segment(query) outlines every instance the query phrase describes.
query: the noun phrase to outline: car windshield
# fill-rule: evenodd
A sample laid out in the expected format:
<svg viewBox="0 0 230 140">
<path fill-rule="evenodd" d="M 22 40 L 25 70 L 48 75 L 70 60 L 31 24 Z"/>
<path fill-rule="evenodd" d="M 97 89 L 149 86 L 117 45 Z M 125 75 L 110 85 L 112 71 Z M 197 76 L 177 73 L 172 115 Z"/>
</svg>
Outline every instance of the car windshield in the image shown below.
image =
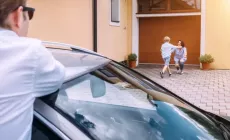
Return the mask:
<svg viewBox="0 0 230 140">
<path fill-rule="evenodd" d="M 67 59 L 61 59 L 63 63 L 71 65 L 71 71 L 74 71 L 63 86 L 60 90 L 55 101 L 50 105 L 80 129 L 93 139 L 108 140 L 150 140 L 154 139 L 158 140 L 169 139 L 187 139 L 189 138 L 193 140 L 200 139 L 223 139 L 222 135 L 218 128 L 216 128 L 212 121 L 191 107 L 171 96 L 162 89 L 142 78 L 128 69 L 114 62 L 107 60 L 99 61 L 100 59 L 90 65 L 87 61 L 83 63 L 74 61 L 75 65 L 67 63 Z M 77 69 L 79 65 L 84 65 L 83 69 Z M 90 59 L 91 56 L 86 55 L 84 59 Z M 87 73 L 83 70 L 87 65 Z M 98 59 L 95 55 L 93 59 Z M 184 129 L 187 126 L 188 131 Z M 74 77 L 74 73 L 78 75 Z"/>
</svg>

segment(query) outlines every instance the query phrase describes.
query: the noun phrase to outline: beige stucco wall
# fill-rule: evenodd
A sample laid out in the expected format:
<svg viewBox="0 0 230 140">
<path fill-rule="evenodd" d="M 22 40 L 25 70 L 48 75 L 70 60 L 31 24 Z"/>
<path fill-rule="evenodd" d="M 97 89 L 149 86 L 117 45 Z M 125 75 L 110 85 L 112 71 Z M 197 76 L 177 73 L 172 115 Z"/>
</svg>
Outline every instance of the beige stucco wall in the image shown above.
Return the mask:
<svg viewBox="0 0 230 140">
<path fill-rule="evenodd" d="M 128 54 L 132 52 L 132 0 L 127 0 L 127 42 L 128 40 L 127 44 L 127 48 Z"/>
<path fill-rule="evenodd" d="M 121 16 L 120 21 L 120 25 L 119 27 L 110 25 L 110 0 L 98 0 L 98 52 L 113 59 L 118 61 L 122 61 L 126 59 L 127 55 L 131 52 L 131 22 L 130 17 L 128 15 L 132 13 L 128 10 L 131 10 L 131 5 L 129 5 L 129 4 L 131 0 L 120 0 L 121 9 L 120 10 Z M 129 21 L 128 18 L 128 16 L 129 17 Z"/>
<path fill-rule="evenodd" d="M 206 45 L 205 52 L 213 55 L 216 61 L 212 64 L 213 68 L 220 69 L 230 69 L 230 0 L 206 0 Z"/>
<path fill-rule="evenodd" d="M 92 39 L 93 35 L 92 26 L 92 0 L 29 0 L 29 6 L 36 8 L 36 10 L 34 18 L 31 22 L 29 30 L 29 36 L 32 37 L 38 38 L 43 40 L 54 41 L 62 42 L 76 45 L 92 50 L 93 46 Z"/>
</svg>

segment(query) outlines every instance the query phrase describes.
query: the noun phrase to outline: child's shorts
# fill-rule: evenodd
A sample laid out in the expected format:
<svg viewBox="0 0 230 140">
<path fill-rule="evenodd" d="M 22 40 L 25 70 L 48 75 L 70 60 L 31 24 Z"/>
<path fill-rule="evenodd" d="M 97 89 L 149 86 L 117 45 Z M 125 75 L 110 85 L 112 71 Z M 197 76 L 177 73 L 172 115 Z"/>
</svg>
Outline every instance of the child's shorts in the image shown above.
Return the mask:
<svg viewBox="0 0 230 140">
<path fill-rule="evenodd" d="M 163 59 L 165 63 L 164 65 L 167 66 L 169 66 L 170 62 L 170 57 L 165 57 L 167 58 L 163 58 Z"/>
</svg>

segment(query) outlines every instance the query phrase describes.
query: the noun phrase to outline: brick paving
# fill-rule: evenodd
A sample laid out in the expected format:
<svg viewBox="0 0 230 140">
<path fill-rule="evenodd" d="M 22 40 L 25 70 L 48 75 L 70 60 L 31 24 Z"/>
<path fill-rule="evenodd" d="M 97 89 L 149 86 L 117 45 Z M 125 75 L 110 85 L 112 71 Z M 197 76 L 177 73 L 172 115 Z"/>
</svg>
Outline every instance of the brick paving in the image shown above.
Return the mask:
<svg viewBox="0 0 230 140">
<path fill-rule="evenodd" d="M 220 115 L 226 116 L 230 116 L 230 70 L 220 70 L 202 71 L 195 67 L 187 66 L 185 70 L 183 75 L 176 74 L 176 71 L 173 66 L 171 67 L 173 75 L 170 77 L 166 73 L 163 80 L 160 78 L 159 73 L 162 67 L 163 66 L 144 65 L 140 65 L 136 70 L 141 73 L 150 78 L 154 81 L 165 87 L 179 96 L 193 104 L 203 109 L 214 113 Z"/>
</svg>

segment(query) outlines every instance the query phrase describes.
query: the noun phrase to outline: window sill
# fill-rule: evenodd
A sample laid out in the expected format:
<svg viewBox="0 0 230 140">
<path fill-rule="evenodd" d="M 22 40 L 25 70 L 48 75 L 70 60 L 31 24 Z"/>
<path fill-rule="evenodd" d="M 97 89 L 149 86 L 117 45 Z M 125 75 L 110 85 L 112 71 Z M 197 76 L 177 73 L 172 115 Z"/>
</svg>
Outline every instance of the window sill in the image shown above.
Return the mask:
<svg viewBox="0 0 230 140">
<path fill-rule="evenodd" d="M 113 26 L 120 27 L 120 22 L 110 22 L 110 24 L 108 25 Z"/>
</svg>

